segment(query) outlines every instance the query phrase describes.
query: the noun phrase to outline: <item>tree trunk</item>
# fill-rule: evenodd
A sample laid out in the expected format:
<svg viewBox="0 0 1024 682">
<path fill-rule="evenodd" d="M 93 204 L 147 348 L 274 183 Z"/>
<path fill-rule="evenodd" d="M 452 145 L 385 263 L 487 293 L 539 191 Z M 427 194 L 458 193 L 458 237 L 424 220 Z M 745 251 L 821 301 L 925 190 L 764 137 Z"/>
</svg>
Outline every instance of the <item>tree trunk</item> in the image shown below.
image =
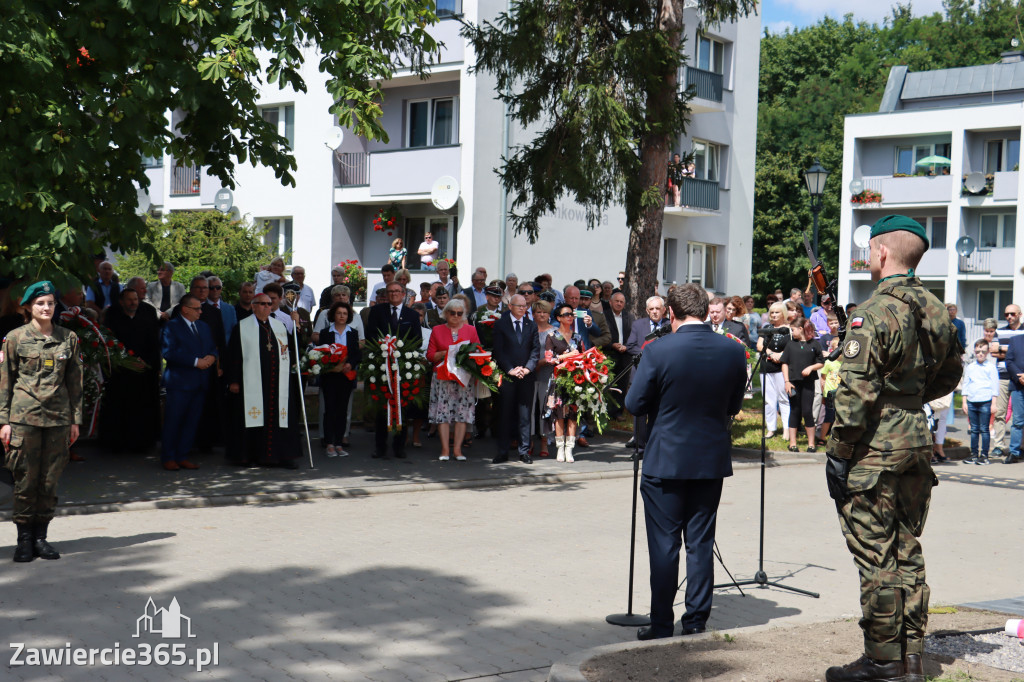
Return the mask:
<svg viewBox="0 0 1024 682">
<path fill-rule="evenodd" d="M 671 65 L 664 67 L 659 87 L 649 90 L 647 94 L 647 132 L 640 140 L 640 155 L 639 190 L 642 194 L 655 187 L 661 200 L 652 203 L 648 198 L 642 201 L 636 214 L 630 217 L 630 233 L 625 270 L 625 293 L 630 311 L 639 319 L 646 316 L 646 299 L 657 293 L 659 274 L 659 262 L 667 183 L 667 171 L 671 139 L 666 130 L 666 122 L 674 120 L 674 110 L 678 86 L 678 69 Z M 667 34 L 672 49 L 679 49 L 682 34 L 684 4 L 682 0 L 659 0 L 658 29 Z"/>
</svg>

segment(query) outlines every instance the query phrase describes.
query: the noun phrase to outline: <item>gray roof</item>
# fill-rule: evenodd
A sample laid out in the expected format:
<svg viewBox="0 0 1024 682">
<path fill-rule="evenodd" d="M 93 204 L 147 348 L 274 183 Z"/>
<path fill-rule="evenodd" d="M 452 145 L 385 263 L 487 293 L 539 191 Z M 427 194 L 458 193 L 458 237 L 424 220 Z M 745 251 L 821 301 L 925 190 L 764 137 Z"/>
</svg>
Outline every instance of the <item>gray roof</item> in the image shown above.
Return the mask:
<svg viewBox="0 0 1024 682">
<path fill-rule="evenodd" d="M 952 97 L 976 94 L 1024 90 L 1024 62 L 1012 62 L 968 67 L 908 73 L 906 74 L 900 98 L 904 101 L 918 99 Z"/>
</svg>

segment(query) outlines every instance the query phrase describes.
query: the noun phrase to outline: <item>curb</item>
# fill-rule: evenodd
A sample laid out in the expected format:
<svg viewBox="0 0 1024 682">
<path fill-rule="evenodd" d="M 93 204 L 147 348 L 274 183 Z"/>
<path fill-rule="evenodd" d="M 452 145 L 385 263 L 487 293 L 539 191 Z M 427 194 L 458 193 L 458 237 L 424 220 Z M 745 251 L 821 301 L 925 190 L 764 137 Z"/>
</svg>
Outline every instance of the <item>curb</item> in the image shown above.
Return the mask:
<svg viewBox="0 0 1024 682">
<path fill-rule="evenodd" d="M 59 505 L 55 516 L 74 516 L 129 511 L 144 511 L 174 509 L 187 509 L 310 501 L 328 499 L 350 499 L 389 494 L 520 486 L 562 484 L 594 480 L 632 478 L 633 472 L 629 469 L 558 474 L 542 474 L 422 483 L 398 483 L 391 485 L 343 487 L 326 487 L 268 493 L 243 493 L 161 498 L 123 502 L 105 502 Z M 778 453 L 778 457 L 769 457 L 772 466 L 810 464 L 820 462 L 813 455 L 801 456 L 789 453 Z M 748 461 L 746 451 L 736 451 L 736 455 L 746 461 L 734 461 L 734 470 L 760 467 L 759 461 Z M 10 511 L 0 512 L 0 521 L 10 521 Z"/>
</svg>

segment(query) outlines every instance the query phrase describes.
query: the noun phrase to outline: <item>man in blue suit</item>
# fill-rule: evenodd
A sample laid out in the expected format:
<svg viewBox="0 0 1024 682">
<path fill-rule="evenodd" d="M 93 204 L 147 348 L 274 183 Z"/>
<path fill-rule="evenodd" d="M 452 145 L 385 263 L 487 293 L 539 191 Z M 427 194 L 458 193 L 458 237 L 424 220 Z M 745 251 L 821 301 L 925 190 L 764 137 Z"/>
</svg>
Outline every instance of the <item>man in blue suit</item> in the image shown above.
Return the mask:
<svg viewBox="0 0 1024 682">
<path fill-rule="evenodd" d="M 168 321 L 163 331 L 162 354 L 166 362 L 164 381 L 167 391 L 161 458 L 163 468 L 170 471 L 200 468 L 186 458 L 194 440 L 202 411 L 210 376 L 217 360 L 217 348 L 209 327 L 199 320 L 202 310 L 201 302 L 189 293 L 180 299 L 180 315 Z"/>
<path fill-rule="evenodd" d="M 494 464 L 508 461 L 508 451 L 514 425 L 521 462 L 529 464 L 533 461 L 529 453 L 531 412 L 536 380 L 534 372 L 540 356 L 538 331 L 536 324 L 526 317 L 527 304 L 524 296 L 517 294 L 510 298 L 509 309 L 493 326 L 493 358 L 505 377 L 500 389 L 500 402 L 501 418 L 498 431 L 498 454 L 493 460 Z"/>
<path fill-rule="evenodd" d="M 703 289 L 694 283 L 672 288 L 668 296 L 669 318 L 674 332 L 647 345 L 626 398 L 626 407 L 632 414 L 653 416 L 644 454 L 641 487 L 644 503 L 651 571 L 651 626 L 638 630 L 639 640 L 669 637 L 673 635 L 673 604 L 677 590 L 681 534 L 687 544 L 685 612 L 682 618 L 682 635 L 703 633 L 711 610 L 713 582 L 713 551 L 717 513 L 724 477 L 732 475 L 730 417 L 740 411 L 746 382 L 746 361 L 743 347 L 717 334 L 703 323 L 708 311 L 708 299 Z"/>
</svg>

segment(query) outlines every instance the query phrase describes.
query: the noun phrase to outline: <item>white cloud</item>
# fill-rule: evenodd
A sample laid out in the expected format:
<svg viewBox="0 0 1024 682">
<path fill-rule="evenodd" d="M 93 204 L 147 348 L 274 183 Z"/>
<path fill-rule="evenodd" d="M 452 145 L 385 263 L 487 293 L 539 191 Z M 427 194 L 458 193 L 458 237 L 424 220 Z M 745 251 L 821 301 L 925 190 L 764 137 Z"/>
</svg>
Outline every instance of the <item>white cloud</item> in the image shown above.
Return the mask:
<svg viewBox="0 0 1024 682">
<path fill-rule="evenodd" d="M 826 14 L 839 19 L 849 12 L 854 15 L 855 20 L 864 20 L 870 23 L 880 23 L 892 15 L 892 9 L 897 3 L 892 0 L 861 0 L 856 3 L 851 3 L 847 0 L 772 0 L 778 9 L 785 7 L 808 17 L 821 17 Z M 942 11 L 942 0 L 912 0 L 912 13 L 916 16 L 923 16 Z"/>
<path fill-rule="evenodd" d="M 764 29 L 771 34 L 781 34 L 789 30 L 791 31 L 796 27 L 792 21 L 784 20 L 770 22 L 764 25 Z"/>
</svg>

